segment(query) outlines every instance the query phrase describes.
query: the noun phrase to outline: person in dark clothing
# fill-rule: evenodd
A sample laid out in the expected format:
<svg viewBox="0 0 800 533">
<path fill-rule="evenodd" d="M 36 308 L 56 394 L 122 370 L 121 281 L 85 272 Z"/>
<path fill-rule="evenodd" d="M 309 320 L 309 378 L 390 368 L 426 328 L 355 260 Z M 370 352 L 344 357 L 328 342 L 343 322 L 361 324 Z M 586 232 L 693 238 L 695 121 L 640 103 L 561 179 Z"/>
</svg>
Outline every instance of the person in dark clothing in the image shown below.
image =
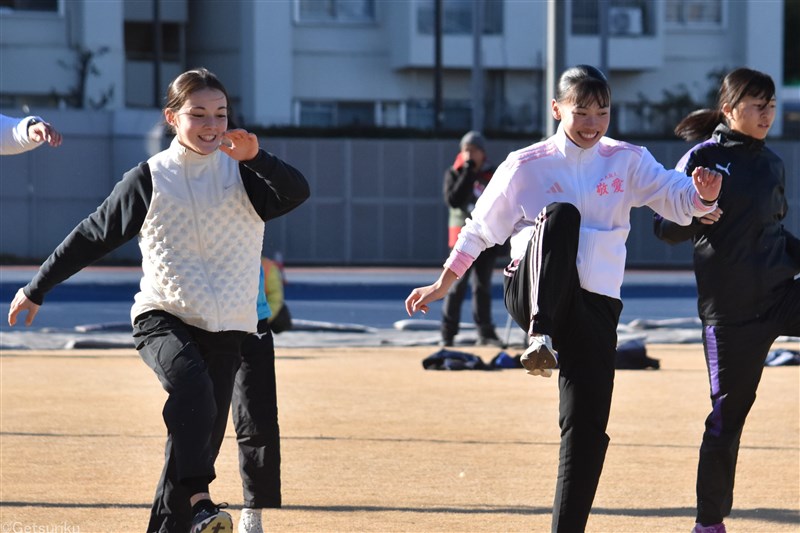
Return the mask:
<svg viewBox="0 0 800 533">
<path fill-rule="evenodd" d="M 232 405 L 232 417 L 238 445 L 239 466 L 243 492 L 243 504 L 238 525 L 238 533 L 263 533 L 262 509 L 281 508 L 281 460 L 273 331 L 271 325 L 274 312 L 267 298 L 265 265 L 268 265 L 266 258 L 262 258 L 262 266 L 259 273 L 259 290 L 256 306 L 258 321 L 256 333 L 248 334 L 242 343 L 241 350 L 242 361 L 236 375 Z"/>
<path fill-rule="evenodd" d="M 444 174 L 444 197 L 449 209 L 448 234 L 448 243 L 451 250 L 457 241 L 459 233 L 493 174 L 495 169 L 489 165 L 485 149 L 485 139 L 478 131 L 470 131 L 463 136 L 460 142 L 460 150 L 452 166 Z M 483 251 L 475 261 L 466 274 L 457 281 L 449 290 L 443 302 L 441 327 L 442 345 L 451 347 L 458 332 L 462 306 L 470 280 L 472 285 L 472 310 L 473 318 L 478 330 L 478 344 L 501 346 L 501 342 L 496 334 L 491 312 L 491 298 L 492 276 L 498 256 L 502 253 L 502 246 L 493 246 Z"/>
<path fill-rule="evenodd" d="M 257 327 L 258 272 L 265 222 L 289 212 L 308 198 L 310 189 L 304 176 L 289 164 L 261 149 L 256 135 L 242 129 L 229 129 L 230 104 L 225 88 L 215 75 L 204 68 L 183 72 L 169 85 L 164 113 L 165 121 L 176 134 L 169 147 L 127 172 L 95 212 L 79 223 L 43 264 L 31 282 L 17 292 L 9 309 L 8 324 L 14 326 L 20 313 L 27 313 L 25 324 L 30 325 L 51 288 L 137 236 L 142 254 L 143 276 L 131 312 L 135 345 L 144 362 L 154 371 L 168 395 L 162 414 L 167 430 L 165 463 L 152 507 L 148 532 L 230 533 L 233 527 L 231 517 L 210 499 L 209 486 L 216 476 L 214 464 L 222 442 L 234 388 L 234 379 L 241 360 L 241 344 Z"/>
<path fill-rule="evenodd" d="M 740 439 L 747 414 L 754 403 L 765 360 L 772 344 L 781 335 L 800 335 L 800 240 L 781 224 L 787 214 L 784 165 L 780 158 L 765 145 L 765 139 L 775 117 L 775 85 L 768 75 L 751 69 L 739 68 L 729 73 L 721 84 L 717 108 L 695 111 L 683 119 L 675 129 L 676 134 L 687 140 L 704 140 L 683 156 L 676 168 L 689 174 L 698 166 L 719 169 L 724 175 L 717 209 L 684 227 L 655 215 L 654 234 L 670 244 L 691 240 L 694 246 L 694 265 L 698 294 L 698 308 L 703 327 L 703 343 L 709 378 L 712 409 L 705 422 L 697 475 L 697 513 L 694 533 L 724 533 L 723 520 L 732 510 L 734 481 Z"/>
</svg>

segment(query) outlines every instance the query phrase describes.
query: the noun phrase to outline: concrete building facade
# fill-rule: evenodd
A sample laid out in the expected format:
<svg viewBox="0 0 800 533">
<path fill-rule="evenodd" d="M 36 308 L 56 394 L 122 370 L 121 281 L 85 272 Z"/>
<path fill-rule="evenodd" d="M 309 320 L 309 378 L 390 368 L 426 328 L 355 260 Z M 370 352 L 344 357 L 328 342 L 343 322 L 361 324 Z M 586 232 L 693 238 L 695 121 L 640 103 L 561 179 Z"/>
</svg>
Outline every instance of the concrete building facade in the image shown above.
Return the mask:
<svg viewBox="0 0 800 533">
<path fill-rule="evenodd" d="M 9 115 L 39 114 L 56 124 L 65 137 L 63 146 L 0 158 L 0 261 L 42 260 L 78 221 L 95 209 L 126 171 L 168 143 L 159 112 L 168 82 L 185 69 L 203 65 L 216 72 L 229 90 L 236 115 L 249 126 L 380 127 L 432 128 L 434 121 L 434 0 L 0 0 L 0 112 Z M 498 163 L 509 152 L 538 140 L 545 114 L 548 0 L 443 0 L 442 75 L 443 127 L 459 133 L 440 139 L 262 136 L 262 146 L 293 163 L 310 178 L 312 197 L 301 208 L 267 225 L 266 250 L 280 250 L 291 264 L 440 265 L 447 253 L 446 212 L 441 193 L 443 171 L 452 161 L 460 134 L 471 126 L 474 103 L 475 38 L 472 13 L 476 6 L 483 12 L 479 59 L 484 95 L 479 101 L 487 129 L 523 132 L 515 139 L 489 138 L 489 158 Z M 565 40 L 562 51 L 565 64 L 600 63 L 604 33 L 608 47 L 607 62 L 614 94 L 613 121 L 624 139 L 647 146 L 667 167 L 673 165 L 689 146 L 677 139 L 653 141 L 653 135 L 676 121 L 677 106 L 656 104 L 667 90 L 674 99 L 701 101 L 712 86 L 708 74 L 744 64 L 769 73 L 783 86 L 783 0 L 609 0 L 607 31 L 599 32 L 598 0 L 565 0 L 561 3 Z M 688 247 L 669 247 L 652 237 L 650 210 L 640 209 L 633 214 L 628 259 L 635 266 L 689 268 L 692 254 Z M 785 226 L 800 235 L 800 143 L 787 137 L 769 142 L 786 163 L 790 214 Z M 112 253 L 109 259 L 135 262 L 139 252 L 134 242 Z M 780 137 L 782 124 L 777 121 L 770 134 Z"/>
<path fill-rule="evenodd" d="M 49 0 L 0 0 L 0 107 L 39 110 L 51 106 L 113 109 L 159 107 L 168 81 L 187 68 L 203 65 L 215 71 L 228 86 L 238 113 L 249 124 L 335 127 L 360 126 L 431 128 L 434 121 L 435 49 L 434 0 Z M 717 82 L 709 77 L 741 64 L 765 71 L 783 88 L 784 0 L 556 0 L 560 9 L 564 64 L 605 64 L 614 89 L 615 123 L 620 133 L 656 134 L 669 129 L 659 112 L 673 107 L 669 99 L 681 97 L 703 103 Z M 548 0 L 442 0 L 441 79 L 444 127 L 455 131 L 470 127 L 473 110 L 479 106 L 488 130 L 543 131 L 547 58 Z M 481 73 L 479 94 L 471 83 L 473 71 Z M 482 32 L 473 27 L 475 12 L 481 13 Z M 608 6 L 605 31 L 600 25 L 603 4 Z M 781 112 L 771 134 L 782 135 Z M 783 94 L 795 100 L 800 92 L 788 88 Z"/>
</svg>

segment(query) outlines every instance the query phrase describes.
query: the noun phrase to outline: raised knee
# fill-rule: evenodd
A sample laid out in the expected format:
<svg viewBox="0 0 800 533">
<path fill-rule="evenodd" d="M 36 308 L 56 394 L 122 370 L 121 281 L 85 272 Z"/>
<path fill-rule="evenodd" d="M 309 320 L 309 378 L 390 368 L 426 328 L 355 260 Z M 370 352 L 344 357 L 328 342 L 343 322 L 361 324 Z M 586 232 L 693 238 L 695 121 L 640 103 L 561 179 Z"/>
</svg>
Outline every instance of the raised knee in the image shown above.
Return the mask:
<svg viewBox="0 0 800 533">
<path fill-rule="evenodd" d="M 567 202 L 555 202 L 557 203 L 552 203 L 547 206 L 548 219 L 551 221 L 557 220 L 562 223 L 570 223 L 579 224 L 581 219 L 580 212 L 576 206 Z"/>
</svg>

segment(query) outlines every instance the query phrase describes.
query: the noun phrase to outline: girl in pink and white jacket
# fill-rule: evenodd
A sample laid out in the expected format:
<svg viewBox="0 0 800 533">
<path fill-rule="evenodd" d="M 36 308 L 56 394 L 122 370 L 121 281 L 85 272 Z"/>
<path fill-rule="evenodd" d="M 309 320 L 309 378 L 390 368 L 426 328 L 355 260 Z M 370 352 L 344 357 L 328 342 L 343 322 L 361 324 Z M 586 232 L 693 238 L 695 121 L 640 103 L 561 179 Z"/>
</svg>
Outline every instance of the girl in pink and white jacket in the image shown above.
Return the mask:
<svg viewBox="0 0 800 533">
<path fill-rule="evenodd" d="M 561 122 L 555 136 L 510 154 L 485 189 L 435 283 L 413 290 L 405 302 L 407 313 L 426 312 L 430 303 L 442 297 L 483 250 L 511 238 L 511 262 L 505 270 L 505 304 L 513 319 L 528 332 L 530 343 L 521 360 L 530 374 L 548 376 L 559 365 L 561 448 L 552 527 L 553 531 L 584 531 L 589 516 L 609 440 L 606 431 L 612 396 L 618 320 L 622 307 L 620 293 L 626 258 L 625 242 L 630 229 L 630 209 L 647 205 L 665 218 L 684 224 L 715 209 L 722 179 L 719 173 L 699 166 L 691 177 L 660 165 L 645 148 L 604 137 L 610 122 L 610 88 L 604 75 L 594 67 L 581 65 L 565 71 L 559 79 L 557 97 L 551 102 L 553 117 Z"/>
</svg>

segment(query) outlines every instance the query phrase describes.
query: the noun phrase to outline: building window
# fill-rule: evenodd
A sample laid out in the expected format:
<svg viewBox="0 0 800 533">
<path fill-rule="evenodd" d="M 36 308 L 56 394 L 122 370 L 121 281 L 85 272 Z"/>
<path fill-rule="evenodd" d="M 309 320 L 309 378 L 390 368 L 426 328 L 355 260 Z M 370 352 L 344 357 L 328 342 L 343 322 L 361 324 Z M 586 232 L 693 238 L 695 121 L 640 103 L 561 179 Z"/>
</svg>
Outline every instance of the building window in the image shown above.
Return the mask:
<svg viewBox="0 0 800 533">
<path fill-rule="evenodd" d="M 693 27 L 718 27 L 723 25 L 723 0 L 666 0 L 666 22 L 672 26 Z"/>
<path fill-rule="evenodd" d="M 467 100 L 445 100 L 442 105 L 442 129 L 457 131 L 465 131 L 471 128 L 472 112 L 471 102 Z M 407 118 L 406 123 L 409 128 L 421 129 L 426 130 L 434 128 L 434 106 L 432 100 L 415 100 L 407 102 Z"/>
<path fill-rule="evenodd" d="M 0 11 L 10 10 L 21 11 L 37 11 L 58 12 L 58 0 L 0 0 Z"/>
<path fill-rule="evenodd" d="M 343 22 L 347 23 L 354 22 L 373 22 L 375 18 L 375 0 L 297 0 L 297 13 L 299 22 Z"/>
<path fill-rule="evenodd" d="M 299 103 L 299 125 L 313 127 L 371 127 L 376 125 L 375 114 L 375 104 L 371 102 L 325 102 L 303 101 Z"/>
<path fill-rule="evenodd" d="M 299 102 L 299 125 L 311 127 L 332 127 L 335 123 L 335 104 L 326 102 Z"/>
<path fill-rule="evenodd" d="M 612 36 L 627 36 L 650 35 L 654 34 L 654 26 L 652 22 L 653 1 L 641 0 L 611 0 L 608 4 L 608 34 Z M 599 0 L 573 0 L 572 6 L 571 29 L 573 35 L 599 35 L 600 31 L 599 22 Z"/>
<path fill-rule="evenodd" d="M 376 124 L 377 124 L 383 127 L 398 128 L 405 127 L 406 115 L 406 108 L 404 104 L 399 102 L 379 102 L 376 108 L 377 112 Z"/>
<path fill-rule="evenodd" d="M 124 28 L 125 54 L 127 60 L 142 61 L 152 61 L 155 57 L 154 25 L 150 22 L 133 22 L 125 21 Z M 175 22 L 163 22 L 161 26 L 162 60 L 172 62 L 181 62 L 182 25 Z"/>
<path fill-rule="evenodd" d="M 474 0 L 442 0 L 442 33 L 455 35 L 464 34 L 471 34 L 473 30 L 473 9 L 475 4 Z M 483 0 L 483 33 L 489 35 L 498 35 L 503 33 L 503 8 L 504 2 L 496 0 Z M 417 0 L 417 32 L 422 35 L 432 35 L 434 31 L 434 0 Z"/>
<path fill-rule="evenodd" d="M 466 100 L 454 101 L 456 100 L 445 100 L 443 103 L 443 114 L 442 127 L 447 130 L 464 131 L 471 129 L 472 119 L 472 105 L 470 101 Z"/>
<path fill-rule="evenodd" d="M 344 127 L 350 126 L 363 127 L 370 127 L 375 126 L 375 108 L 374 103 L 354 102 L 342 102 L 337 105 L 337 114 L 336 118 L 337 126 Z"/>
<path fill-rule="evenodd" d="M 434 115 L 433 102 L 429 100 L 413 100 L 405 102 L 336 102 L 302 101 L 298 102 L 299 114 L 299 126 L 328 128 L 365 127 L 406 127 L 416 129 L 428 130 L 434 128 Z M 458 131 L 470 129 L 472 114 L 471 103 L 467 100 L 444 100 L 443 105 L 443 129 Z"/>
<path fill-rule="evenodd" d="M 428 100 L 420 100 L 418 101 L 411 101 L 407 103 L 406 110 L 407 114 L 406 123 L 409 128 L 418 129 L 433 129 L 434 125 L 434 107 L 432 102 Z"/>
</svg>

